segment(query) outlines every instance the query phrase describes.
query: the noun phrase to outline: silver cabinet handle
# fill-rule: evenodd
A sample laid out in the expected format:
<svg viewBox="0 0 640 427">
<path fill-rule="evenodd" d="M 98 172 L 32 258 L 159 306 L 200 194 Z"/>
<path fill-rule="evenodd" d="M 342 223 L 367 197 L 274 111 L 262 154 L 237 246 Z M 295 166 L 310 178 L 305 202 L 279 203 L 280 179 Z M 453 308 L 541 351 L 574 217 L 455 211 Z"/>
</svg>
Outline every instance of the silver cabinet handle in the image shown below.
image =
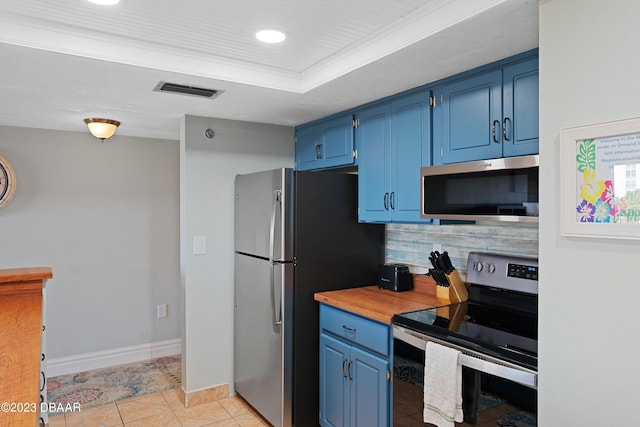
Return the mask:
<svg viewBox="0 0 640 427">
<path fill-rule="evenodd" d="M 493 140 L 495 143 L 499 143 L 500 142 L 497 138 L 496 131 L 496 126 L 500 126 L 500 121 L 498 120 L 494 120 L 492 126 L 492 136 Z"/>
<path fill-rule="evenodd" d="M 351 334 L 355 334 L 356 333 L 356 329 L 355 328 L 351 328 L 345 325 L 342 325 L 342 327 L 345 331 L 346 332 Z"/>
<path fill-rule="evenodd" d="M 509 141 L 509 139 L 507 133 L 507 124 L 508 120 L 510 122 L 511 120 L 507 117 L 506 116 L 503 120 L 502 125 L 502 129 L 503 137 L 504 141 Z"/>
<path fill-rule="evenodd" d="M 315 153 L 316 159 L 321 159 L 322 157 L 322 144 L 316 144 L 315 149 Z"/>
<path fill-rule="evenodd" d="M 345 364 L 347 363 L 347 359 L 343 359 L 342 366 L 342 376 L 345 378 L 347 378 L 347 374 L 345 368 Z"/>
<path fill-rule="evenodd" d="M 353 380 L 353 378 L 351 374 L 351 369 L 352 363 L 350 360 L 348 363 L 347 370 L 348 378 L 349 380 Z"/>
<path fill-rule="evenodd" d="M 385 191 L 383 200 L 384 208 L 385 210 L 389 210 L 388 204 L 388 200 L 389 194 L 390 193 L 386 192 Z"/>
<path fill-rule="evenodd" d="M 395 192 L 391 192 L 390 195 L 390 199 L 389 197 L 390 203 L 390 209 L 393 210 L 394 208 L 394 200 Z"/>
</svg>

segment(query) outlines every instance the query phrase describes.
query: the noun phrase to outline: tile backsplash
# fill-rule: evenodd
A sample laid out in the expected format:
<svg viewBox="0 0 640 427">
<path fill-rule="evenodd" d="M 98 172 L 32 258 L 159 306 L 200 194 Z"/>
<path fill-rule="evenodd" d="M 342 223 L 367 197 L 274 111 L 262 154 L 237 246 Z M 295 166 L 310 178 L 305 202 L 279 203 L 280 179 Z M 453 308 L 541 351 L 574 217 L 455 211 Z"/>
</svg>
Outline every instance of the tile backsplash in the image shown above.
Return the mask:
<svg viewBox="0 0 640 427">
<path fill-rule="evenodd" d="M 468 253 L 474 251 L 499 253 L 529 257 L 538 257 L 538 224 L 512 223 L 496 223 L 484 222 L 473 224 L 439 225 L 405 224 L 387 224 L 386 229 L 386 239 L 385 262 L 390 263 L 400 263 L 409 265 L 412 272 L 418 274 L 427 273 L 431 265 L 428 257 L 433 248 L 434 244 L 442 246 L 441 252 L 447 250 L 455 267 L 465 275 Z"/>
</svg>

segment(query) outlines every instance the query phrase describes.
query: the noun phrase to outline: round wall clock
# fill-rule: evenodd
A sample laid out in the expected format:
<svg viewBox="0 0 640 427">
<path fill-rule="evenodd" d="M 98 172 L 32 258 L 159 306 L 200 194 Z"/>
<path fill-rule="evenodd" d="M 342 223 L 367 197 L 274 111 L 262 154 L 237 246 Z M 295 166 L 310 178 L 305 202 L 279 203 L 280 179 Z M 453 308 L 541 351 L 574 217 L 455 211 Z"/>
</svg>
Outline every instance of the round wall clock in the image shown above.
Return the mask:
<svg viewBox="0 0 640 427">
<path fill-rule="evenodd" d="M 13 168 L 6 158 L 0 155 L 0 208 L 2 208 L 10 202 L 14 195 L 16 187 L 16 178 L 15 173 Z"/>
</svg>

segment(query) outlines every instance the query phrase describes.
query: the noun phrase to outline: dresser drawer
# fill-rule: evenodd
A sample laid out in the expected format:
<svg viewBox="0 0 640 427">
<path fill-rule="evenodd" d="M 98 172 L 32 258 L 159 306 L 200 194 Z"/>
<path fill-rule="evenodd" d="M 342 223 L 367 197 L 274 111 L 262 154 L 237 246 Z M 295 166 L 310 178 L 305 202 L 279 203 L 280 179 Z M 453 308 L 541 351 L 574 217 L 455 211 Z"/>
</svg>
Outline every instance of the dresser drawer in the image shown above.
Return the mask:
<svg viewBox="0 0 640 427">
<path fill-rule="evenodd" d="M 389 326 L 324 304 L 320 304 L 320 328 L 325 331 L 365 348 L 369 349 L 383 355 L 389 355 Z"/>
</svg>

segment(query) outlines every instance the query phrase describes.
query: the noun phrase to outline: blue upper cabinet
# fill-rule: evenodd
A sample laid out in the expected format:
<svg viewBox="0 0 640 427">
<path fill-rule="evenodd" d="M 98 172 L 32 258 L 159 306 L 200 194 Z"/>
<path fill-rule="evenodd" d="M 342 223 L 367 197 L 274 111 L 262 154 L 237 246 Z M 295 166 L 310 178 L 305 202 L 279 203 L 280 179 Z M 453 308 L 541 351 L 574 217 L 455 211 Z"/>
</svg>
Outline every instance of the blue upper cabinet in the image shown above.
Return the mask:
<svg viewBox="0 0 640 427">
<path fill-rule="evenodd" d="M 397 222 L 432 222 L 420 217 L 420 194 L 419 190 L 420 178 L 420 167 L 430 165 L 430 128 L 429 93 L 426 89 L 394 98 L 382 104 L 362 110 L 357 113 L 356 144 L 358 153 L 359 195 L 359 221 L 364 222 L 378 222 L 382 223 Z"/>
<path fill-rule="evenodd" d="M 434 89 L 435 97 L 435 106 L 433 111 L 434 121 L 434 163 L 450 163 L 498 157 L 502 156 L 502 148 L 497 138 L 502 117 L 502 71 L 491 71 L 462 80 L 442 85 Z"/>
<path fill-rule="evenodd" d="M 538 62 L 537 58 L 503 68 L 503 103 L 504 115 L 502 127 L 503 149 L 503 155 L 507 157 L 531 154 L 537 154 L 539 150 L 539 95 Z"/>
<path fill-rule="evenodd" d="M 433 130 L 433 164 L 442 164 L 530 154 L 538 153 L 538 62 L 536 57 L 524 61 L 489 70 L 434 87 Z"/>
<path fill-rule="evenodd" d="M 393 99 L 391 105 L 391 173 L 390 180 L 392 221 L 397 222 L 433 222 L 429 219 L 420 219 L 420 167 L 431 165 L 431 118 L 429 108 L 429 98 L 430 92 L 424 90 L 419 92 Z"/>
<path fill-rule="evenodd" d="M 390 126 L 391 105 L 387 102 L 382 104 L 358 111 L 356 115 L 356 144 L 358 156 L 358 196 L 359 220 L 365 222 L 390 222 L 391 218 L 390 199 L 390 166 L 391 152 L 390 139 L 391 135 Z"/>
<path fill-rule="evenodd" d="M 355 164 L 354 145 L 354 126 L 352 113 L 338 116 L 296 127 L 295 146 L 296 170 L 313 170 L 349 166 Z"/>
</svg>

